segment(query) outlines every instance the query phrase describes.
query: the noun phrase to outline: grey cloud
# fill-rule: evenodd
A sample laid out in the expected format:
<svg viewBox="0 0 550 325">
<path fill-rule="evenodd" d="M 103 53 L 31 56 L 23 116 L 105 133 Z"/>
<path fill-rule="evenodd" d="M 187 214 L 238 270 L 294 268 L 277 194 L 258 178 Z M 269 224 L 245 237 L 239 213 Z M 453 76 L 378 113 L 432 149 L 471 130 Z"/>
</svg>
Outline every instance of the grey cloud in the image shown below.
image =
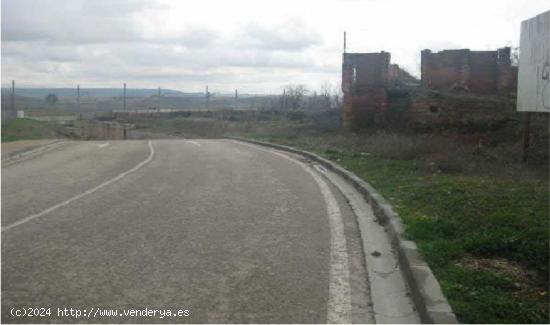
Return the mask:
<svg viewBox="0 0 550 325">
<path fill-rule="evenodd" d="M 103 17 L 113 16 L 116 17 L 135 14 L 142 11 L 146 8 L 150 10 L 152 9 L 156 10 L 167 9 L 168 6 L 157 1 L 145 0 L 95 0 L 93 1 L 77 0 L 82 2 L 83 11 L 88 15 L 95 15 Z"/>
<path fill-rule="evenodd" d="M 209 28 L 201 26 L 190 26 L 174 34 L 149 35 L 144 33 L 141 24 L 146 17 L 143 12 L 165 8 L 158 1 L 143 1 L 119 0 L 115 1 L 99 0 L 90 1 L 80 0 L 37 1 L 33 0 L 2 1 L 2 42 L 47 42 L 54 45 L 63 44 L 71 45 L 127 43 L 170 43 L 188 47 L 205 47 L 211 45 L 217 38 L 216 32 Z"/>
<path fill-rule="evenodd" d="M 237 80 L 245 81 L 257 80 L 258 84 L 265 80 L 273 81 L 277 77 L 288 80 L 287 74 L 298 74 L 304 76 L 308 73 L 337 74 L 337 68 L 316 64 L 313 55 L 294 53 L 257 51 L 222 48 L 215 50 L 211 48 L 195 49 L 180 48 L 167 44 L 93 44 L 76 47 L 66 46 L 47 46 L 32 48 L 36 43 L 32 42 L 24 46 L 20 43 L 3 44 L 2 73 L 7 76 L 16 75 L 45 81 L 55 77 L 75 83 L 79 80 L 103 80 L 108 82 L 130 80 L 134 82 L 155 83 L 171 81 L 185 83 L 193 82 L 198 83 L 233 83 Z"/>
<path fill-rule="evenodd" d="M 215 30 L 200 26 L 191 26 L 183 30 L 178 32 L 174 35 L 161 35 L 144 40 L 148 43 L 159 43 L 170 44 L 175 47 L 196 48 L 204 48 L 213 45 L 219 39 L 218 34 Z"/>
<path fill-rule="evenodd" d="M 27 60 L 37 62 L 45 62 L 49 61 L 56 62 L 77 62 L 81 60 L 85 57 L 86 53 L 82 46 L 52 45 L 47 45 L 34 42 L 2 42 L 2 58 L 11 57 L 16 57 L 22 60 Z"/>
<path fill-rule="evenodd" d="M 2 5 L 2 74 L 6 79 L 17 78 L 22 84 L 63 85 L 87 82 L 105 86 L 127 81 L 144 84 L 161 84 L 165 82 L 188 84 L 192 83 L 227 84 L 233 87 L 236 82 L 258 87 L 262 84 L 286 83 L 290 75 L 302 78 L 310 74 L 329 76 L 334 73 L 334 67 L 318 63 L 310 48 L 322 44 L 322 38 L 299 20 L 289 20 L 280 25 L 266 26 L 250 23 L 231 35 L 225 34 L 214 26 L 205 26 L 198 23 L 182 26 L 177 30 L 165 34 L 154 30 L 144 33 L 142 19 L 148 18 L 146 12 L 164 8 L 158 1 L 102 0 L 89 1 L 83 0 L 3 0 Z"/>
<path fill-rule="evenodd" d="M 106 1 L 100 1 L 98 5 L 95 1 L 88 2 L 83 0 L 40 1 L 32 0 L 8 0 L 2 2 L 2 41 L 46 41 L 54 43 L 78 44 L 103 42 L 132 41 L 140 39 L 140 32 L 138 23 L 133 15 L 140 11 L 145 2 L 139 1 L 112 1 L 114 7 L 108 6 Z M 127 8 L 127 11 L 118 11 L 117 8 Z M 118 13 L 112 16 L 108 13 Z"/>
<path fill-rule="evenodd" d="M 244 29 L 242 33 L 243 45 L 248 47 L 257 48 L 268 50 L 297 51 L 303 50 L 322 43 L 322 39 L 320 35 L 306 27 L 301 21 L 295 19 L 289 20 L 280 25 L 268 27 L 254 23 L 249 23 Z"/>
</svg>

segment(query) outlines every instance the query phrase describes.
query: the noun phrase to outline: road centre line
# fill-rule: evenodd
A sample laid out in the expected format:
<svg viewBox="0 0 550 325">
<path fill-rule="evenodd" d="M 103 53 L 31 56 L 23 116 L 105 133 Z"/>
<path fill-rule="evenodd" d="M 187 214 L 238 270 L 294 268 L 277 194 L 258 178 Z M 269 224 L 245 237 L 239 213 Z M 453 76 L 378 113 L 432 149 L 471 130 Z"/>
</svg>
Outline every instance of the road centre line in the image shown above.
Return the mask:
<svg viewBox="0 0 550 325">
<path fill-rule="evenodd" d="M 144 160 L 134 167 L 84 192 L 74 196 L 66 200 L 44 210 L 40 212 L 24 218 L 7 226 L 1 228 L 1 232 L 6 231 L 23 224 L 35 219 L 43 216 L 57 209 L 67 205 L 74 201 L 79 199 L 85 196 L 93 193 L 100 189 L 113 183 L 138 170 L 144 166 L 152 160 L 155 152 L 151 140 L 149 140 L 148 145 L 150 152 L 149 156 Z"/>
<path fill-rule="evenodd" d="M 201 144 L 195 141 L 191 140 L 186 140 L 187 143 L 190 143 L 196 146 L 201 147 Z"/>
</svg>

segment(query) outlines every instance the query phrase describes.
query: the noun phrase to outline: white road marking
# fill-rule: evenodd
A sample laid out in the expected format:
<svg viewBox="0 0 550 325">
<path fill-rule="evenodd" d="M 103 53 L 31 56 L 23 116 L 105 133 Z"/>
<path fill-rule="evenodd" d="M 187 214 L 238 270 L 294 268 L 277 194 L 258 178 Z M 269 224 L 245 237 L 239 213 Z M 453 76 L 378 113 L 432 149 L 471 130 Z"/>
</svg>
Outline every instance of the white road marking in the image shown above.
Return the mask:
<svg viewBox="0 0 550 325">
<path fill-rule="evenodd" d="M 329 295 L 327 307 L 327 323 L 352 323 L 351 304 L 351 293 L 349 263 L 347 248 L 347 243 L 344 231 L 344 225 L 338 203 L 326 182 L 315 172 L 305 164 L 277 151 L 266 149 L 246 143 L 231 140 L 232 142 L 259 150 L 271 153 L 286 159 L 295 163 L 304 169 L 316 182 L 322 193 L 326 206 L 327 212 L 329 219 L 331 243 L 330 254 Z"/>
<path fill-rule="evenodd" d="M 314 166 L 315 169 L 324 174 L 328 173 L 327 172 L 326 168 L 320 165 L 316 164 Z"/>
<path fill-rule="evenodd" d="M 385 231 L 384 226 L 379 224 L 370 205 L 354 186 L 335 173 L 327 172 L 325 174 L 329 181 L 337 187 L 346 198 L 355 214 L 363 245 L 363 253 L 369 284 L 373 316 L 376 324 L 417 324 L 421 322 L 416 310 L 409 290 L 402 272 L 398 257 L 394 251 L 389 237 Z M 376 251 L 382 254 L 376 257 L 370 254 Z M 313 166 L 317 168 L 318 164 Z"/>
<path fill-rule="evenodd" d="M 97 146 L 101 148 L 111 145 L 110 144 L 109 142 L 105 142 L 107 143 L 98 144 Z"/>
<path fill-rule="evenodd" d="M 143 161 L 134 167 L 122 173 L 117 176 L 106 181 L 84 192 L 74 196 L 69 199 L 57 204 L 38 213 L 24 218 L 18 221 L 7 226 L 1 228 L 1 232 L 6 231 L 35 219 L 43 216 L 59 208 L 67 205 L 74 201 L 79 199 L 87 195 L 91 194 L 104 187 L 111 184 L 136 171 L 141 168 L 152 160 L 154 156 L 154 148 L 152 144 L 151 140 L 149 140 L 148 145 L 150 152 L 149 156 Z"/>
<path fill-rule="evenodd" d="M 192 140 L 188 140 L 185 142 L 193 144 L 199 147 L 201 146 L 201 144 L 195 141 Z"/>
</svg>

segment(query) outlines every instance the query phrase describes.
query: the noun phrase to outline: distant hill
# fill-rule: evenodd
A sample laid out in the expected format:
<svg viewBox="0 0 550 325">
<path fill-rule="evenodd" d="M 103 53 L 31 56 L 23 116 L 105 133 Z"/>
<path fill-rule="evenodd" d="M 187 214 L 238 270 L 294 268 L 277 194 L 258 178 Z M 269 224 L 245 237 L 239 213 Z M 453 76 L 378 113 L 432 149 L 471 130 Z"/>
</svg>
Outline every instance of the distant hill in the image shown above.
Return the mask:
<svg viewBox="0 0 550 325">
<path fill-rule="evenodd" d="M 76 97 L 76 88 L 16 88 L 16 94 L 20 96 L 37 97 L 43 98 L 49 94 L 54 94 L 60 97 Z M 81 97 L 121 97 L 123 93 L 122 88 L 81 88 L 80 93 Z M 148 97 L 157 95 L 157 89 L 149 89 L 127 88 L 127 97 Z M 166 96 L 192 96 L 192 97 L 205 95 L 202 93 L 184 93 L 180 91 L 168 89 L 161 89 L 161 95 Z M 6 94 L 12 90 L 7 88 L 2 88 L 2 93 Z"/>
</svg>

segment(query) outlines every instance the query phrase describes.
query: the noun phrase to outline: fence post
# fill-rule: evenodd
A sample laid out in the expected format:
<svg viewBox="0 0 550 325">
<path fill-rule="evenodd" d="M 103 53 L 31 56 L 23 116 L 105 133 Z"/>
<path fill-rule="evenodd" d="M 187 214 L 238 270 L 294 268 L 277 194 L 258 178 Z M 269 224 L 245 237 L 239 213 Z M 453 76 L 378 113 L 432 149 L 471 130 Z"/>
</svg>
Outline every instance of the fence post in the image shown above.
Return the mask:
<svg viewBox="0 0 550 325">
<path fill-rule="evenodd" d="M 238 107 L 238 91 L 239 90 L 235 89 L 235 97 L 234 108 L 237 109 Z"/>
<path fill-rule="evenodd" d="M 210 103 L 209 104 L 210 100 L 210 95 L 208 87 L 208 85 L 206 85 L 205 94 L 205 103 L 206 109 L 209 109 Z"/>
<path fill-rule="evenodd" d="M 81 86 L 77 85 L 77 110 L 80 111 L 80 87 Z"/>
<path fill-rule="evenodd" d="M 158 94 L 157 107 L 157 111 L 160 112 L 160 103 L 161 93 L 161 89 L 159 85 L 158 90 Z"/>
<path fill-rule="evenodd" d="M 11 114 L 16 115 L 15 102 L 15 82 L 16 81 L 12 80 L 12 88 L 10 100 L 11 112 Z"/>
</svg>

